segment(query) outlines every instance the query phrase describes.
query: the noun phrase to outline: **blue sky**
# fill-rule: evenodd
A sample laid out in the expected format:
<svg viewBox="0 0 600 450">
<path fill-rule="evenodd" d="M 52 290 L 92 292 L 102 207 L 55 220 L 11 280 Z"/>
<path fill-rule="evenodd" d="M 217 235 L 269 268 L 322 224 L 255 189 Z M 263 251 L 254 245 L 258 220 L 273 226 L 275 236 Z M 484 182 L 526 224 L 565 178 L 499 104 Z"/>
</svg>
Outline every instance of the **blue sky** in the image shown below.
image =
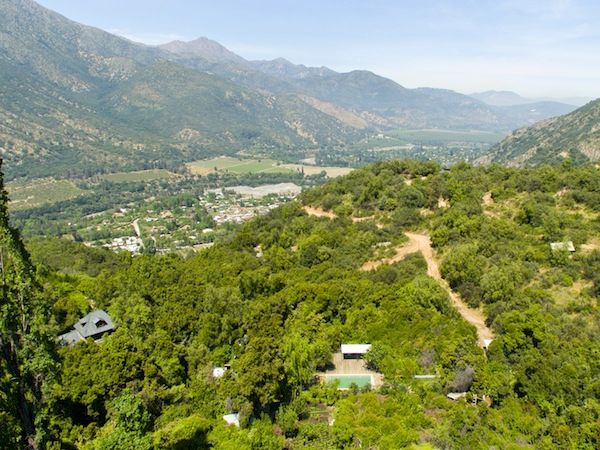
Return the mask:
<svg viewBox="0 0 600 450">
<path fill-rule="evenodd" d="M 366 69 L 391 78 L 407 87 L 427 86 L 452 89 L 466 93 L 491 89 L 512 90 L 529 97 L 600 97 L 600 0 L 423 0 L 419 1 L 349 0 L 255 0 L 251 1 L 233 0 L 39 0 L 41 4 L 70 18 L 148 44 L 156 44 L 175 39 L 188 40 L 203 36 L 216 40 L 247 59 L 270 59 L 282 56 L 294 62 L 314 66 L 327 66 L 340 71 Z"/>
</svg>

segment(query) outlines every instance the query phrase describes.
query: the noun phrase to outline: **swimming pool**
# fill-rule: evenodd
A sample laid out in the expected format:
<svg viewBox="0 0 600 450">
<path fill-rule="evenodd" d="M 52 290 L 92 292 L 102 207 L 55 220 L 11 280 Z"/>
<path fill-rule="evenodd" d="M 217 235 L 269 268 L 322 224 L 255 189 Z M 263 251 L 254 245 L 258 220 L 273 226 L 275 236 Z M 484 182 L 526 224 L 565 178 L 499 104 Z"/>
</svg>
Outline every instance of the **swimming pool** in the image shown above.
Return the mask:
<svg viewBox="0 0 600 450">
<path fill-rule="evenodd" d="M 339 389 L 349 389 L 352 384 L 356 384 L 360 388 L 373 385 L 373 380 L 371 375 L 327 375 L 327 383 L 334 383 L 339 379 Z"/>
</svg>

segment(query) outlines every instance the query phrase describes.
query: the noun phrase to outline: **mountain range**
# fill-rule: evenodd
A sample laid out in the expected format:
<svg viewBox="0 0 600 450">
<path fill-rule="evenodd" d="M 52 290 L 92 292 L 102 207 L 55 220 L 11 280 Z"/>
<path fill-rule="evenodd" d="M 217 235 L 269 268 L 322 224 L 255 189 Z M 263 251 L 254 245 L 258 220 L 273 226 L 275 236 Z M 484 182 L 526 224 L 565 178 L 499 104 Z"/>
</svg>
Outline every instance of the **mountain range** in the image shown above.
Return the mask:
<svg viewBox="0 0 600 450">
<path fill-rule="evenodd" d="M 577 97 L 555 98 L 535 98 L 535 99 L 523 97 L 517 93 L 510 91 L 502 91 L 490 90 L 482 92 L 469 94 L 471 97 L 493 106 L 509 106 L 547 102 L 554 103 L 576 107 L 580 107 L 590 102 L 593 98 Z"/>
<path fill-rule="evenodd" d="M 495 106 L 453 91 L 427 88 L 409 89 L 371 72 L 358 70 L 346 73 L 294 64 L 282 58 L 269 61 L 248 61 L 215 42 L 203 37 L 191 42 L 172 42 L 159 47 L 144 46 L 95 28 L 76 23 L 29 0 L 0 0 L 0 152 L 7 161 L 7 178 L 49 176 L 84 176 L 105 171 L 177 166 L 186 161 L 215 155 L 245 152 L 273 155 L 294 161 L 314 148 L 343 147 L 371 133 L 394 128 L 438 128 L 507 131 L 562 112 L 521 106 Z"/>
<path fill-rule="evenodd" d="M 342 109 L 353 118 L 348 124 L 355 127 L 355 116 L 362 117 L 362 124 L 373 127 L 436 128 L 456 128 L 506 131 L 544 119 L 574 111 L 575 106 L 557 102 L 524 101 L 510 104 L 493 104 L 476 95 L 468 96 L 449 90 L 425 88 L 408 89 L 391 80 L 367 71 L 356 70 L 348 73 L 339 73 L 325 67 L 316 68 L 293 64 L 283 58 L 267 61 L 247 61 L 214 41 L 203 37 L 189 42 L 176 41 L 165 44 L 159 47 L 176 55 L 173 59 L 185 65 L 212 71 L 251 88 L 267 89 L 276 93 L 292 93 L 298 95 L 313 106 L 325 103 Z M 211 63 L 203 68 L 197 58 Z M 337 118 L 343 121 L 343 115 L 333 114 Z"/>
</svg>

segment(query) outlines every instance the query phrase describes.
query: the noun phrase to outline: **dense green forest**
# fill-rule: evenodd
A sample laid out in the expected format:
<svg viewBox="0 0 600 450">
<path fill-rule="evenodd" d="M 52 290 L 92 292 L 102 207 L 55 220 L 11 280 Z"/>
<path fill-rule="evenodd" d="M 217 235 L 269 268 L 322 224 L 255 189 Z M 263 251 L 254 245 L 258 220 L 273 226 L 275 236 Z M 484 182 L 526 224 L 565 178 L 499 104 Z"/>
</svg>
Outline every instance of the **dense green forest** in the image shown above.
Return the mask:
<svg viewBox="0 0 600 450">
<path fill-rule="evenodd" d="M 432 162 L 388 161 L 370 166 L 303 193 L 301 198 L 243 225 L 227 239 L 192 257 L 116 254 L 57 239 L 34 239 L 26 242 L 31 258 L 8 223 L 5 194 L 0 205 L 3 286 L 0 339 L 0 440 L 3 448 L 163 449 L 502 448 L 557 448 L 592 449 L 600 447 L 600 338 L 598 301 L 600 294 L 600 172 L 595 166 L 544 166 L 519 170 L 495 166 L 477 168 L 462 163 L 444 171 Z M 483 312 L 495 338 L 487 350 L 479 348 L 476 329 L 456 311 L 445 289 L 427 274 L 427 262 L 419 252 L 365 271 L 364 262 L 388 258 L 407 241 L 406 230 L 429 235 L 446 282 L 473 308 Z M 314 374 L 327 367 L 341 343 L 372 343 L 366 358 L 370 367 L 383 373 L 384 383 L 377 391 L 353 386 L 346 392 L 319 382 Z M 90 339 L 70 347 L 58 347 L 56 337 L 95 307 L 108 311 L 117 329 L 97 343 Z M 240 427 L 226 425 L 222 415 L 239 412 Z M 550 249 L 550 242 L 574 243 L 575 251 Z M 306 205 L 330 212 L 329 217 L 308 216 Z M 212 368 L 230 364 L 223 377 L 214 378 Z M 467 392 L 465 397 L 454 402 L 446 397 L 449 392 Z M 424 374 L 436 376 L 428 379 L 414 378 Z"/>
</svg>

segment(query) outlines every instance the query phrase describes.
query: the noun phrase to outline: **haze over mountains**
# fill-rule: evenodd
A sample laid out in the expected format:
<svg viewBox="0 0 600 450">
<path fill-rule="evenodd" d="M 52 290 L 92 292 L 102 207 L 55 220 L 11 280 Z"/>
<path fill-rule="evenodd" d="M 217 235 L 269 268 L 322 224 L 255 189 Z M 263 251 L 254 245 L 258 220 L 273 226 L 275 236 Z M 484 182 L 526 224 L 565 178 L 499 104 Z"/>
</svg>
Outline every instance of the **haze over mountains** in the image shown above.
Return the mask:
<svg viewBox="0 0 600 450">
<path fill-rule="evenodd" d="M 527 98 L 522 96 L 517 93 L 510 91 L 500 91 L 490 90 L 487 91 L 469 94 L 470 96 L 490 105 L 497 106 L 511 106 L 547 102 L 558 103 L 566 106 L 575 107 L 575 106 L 580 107 L 590 102 L 592 98 L 577 97 L 559 98 Z"/>
<path fill-rule="evenodd" d="M 283 58 L 267 61 L 247 61 L 214 41 L 204 37 L 189 42 L 176 41 L 165 44 L 159 47 L 179 56 L 183 64 L 196 65 L 189 59 L 201 58 L 212 63 L 213 67 L 207 67 L 233 80 L 255 88 L 265 88 L 280 93 L 295 93 L 303 96 L 314 106 L 315 100 L 331 103 L 346 109 L 354 115 L 360 115 L 369 126 L 422 128 L 427 127 L 450 128 L 463 128 L 505 130 L 532 123 L 542 119 L 568 113 L 576 106 L 555 102 L 524 101 L 503 104 L 486 101 L 486 97 L 466 96 L 449 90 L 425 88 L 407 89 L 390 80 L 367 71 L 358 70 L 347 73 L 338 73 L 325 67 L 313 68 L 294 64 Z M 257 71 L 276 79 L 269 82 L 256 75 Z M 515 104 L 530 104 L 528 108 L 515 108 Z"/>
<path fill-rule="evenodd" d="M 205 37 L 191 42 L 174 42 L 158 47 L 145 46 L 69 20 L 28 0 L 0 0 L 0 148 L 9 163 L 8 177 L 61 175 L 84 176 L 104 171 L 173 166 L 198 158 L 242 151 L 269 154 L 292 160 L 300 158 L 307 150 L 324 147 L 341 148 L 369 134 L 397 128 L 431 128 L 509 131 L 548 117 L 569 112 L 573 107 L 556 103 L 498 106 L 449 90 L 425 88 L 408 89 L 391 80 L 363 70 L 339 73 L 324 67 L 314 68 L 294 64 L 282 58 L 271 61 L 248 61 Z"/>
</svg>

